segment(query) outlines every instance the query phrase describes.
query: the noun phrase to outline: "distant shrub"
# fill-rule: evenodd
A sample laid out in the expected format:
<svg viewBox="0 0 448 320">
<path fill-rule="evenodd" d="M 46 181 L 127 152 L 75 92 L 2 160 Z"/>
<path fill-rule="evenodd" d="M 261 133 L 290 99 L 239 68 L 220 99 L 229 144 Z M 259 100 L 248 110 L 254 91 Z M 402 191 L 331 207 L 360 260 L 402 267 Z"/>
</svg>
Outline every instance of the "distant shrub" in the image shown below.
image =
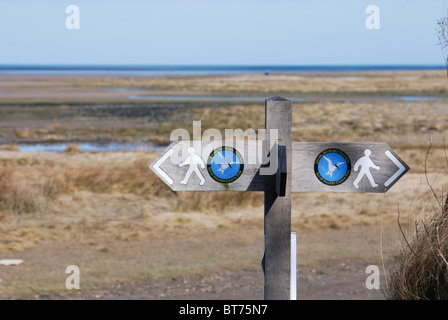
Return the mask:
<svg viewBox="0 0 448 320">
<path fill-rule="evenodd" d="M 52 134 L 53 135 L 47 135 L 43 137 L 43 140 L 46 142 L 55 142 L 60 141 L 63 139 L 60 136 Z"/>
<path fill-rule="evenodd" d="M 22 129 L 24 130 L 16 130 L 14 133 L 15 137 L 23 139 L 32 138 L 35 136 L 33 132 L 31 130 L 27 129 Z"/>
<path fill-rule="evenodd" d="M 30 213 L 35 211 L 39 206 L 39 200 L 32 193 L 27 190 L 19 190 L 13 182 L 13 170 L 9 168 L 4 168 L 0 167 L 0 211 L 6 210 L 11 212 L 18 213 Z"/>
<path fill-rule="evenodd" d="M 65 151 L 63 152 L 70 153 L 77 153 L 81 152 L 81 151 L 78 145 L 67 145 Z"/>
<path fill-rule="evenodd" d="M 1 148 L 1 150 L 8 151 L 19 151 L 19 147 L 16 145 L 2 145 Z"/>
</svg>

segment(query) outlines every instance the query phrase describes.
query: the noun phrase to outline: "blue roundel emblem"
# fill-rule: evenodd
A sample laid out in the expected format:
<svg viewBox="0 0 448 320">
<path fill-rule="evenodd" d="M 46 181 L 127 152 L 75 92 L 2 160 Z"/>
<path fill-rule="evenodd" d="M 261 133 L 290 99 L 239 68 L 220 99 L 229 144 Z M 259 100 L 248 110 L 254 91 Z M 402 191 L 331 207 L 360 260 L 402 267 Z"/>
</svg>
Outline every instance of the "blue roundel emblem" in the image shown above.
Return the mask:
<svg viewBox="0 0 448 320">
<path fill-rule="evenodd" d="M 333 186 L 341 184 L 346 181 L 350 174 L 351 170 L 351 165 L 350 160 L 345 153 L 338 149 L 329 149 L 320 153 L 316 159 L 314 164 L 314 168 L 316 176 L 322 183 Z"/>
<path fill-rule="evenodd" d="M 243 159 L 239 152 L 235 148 L 224 146 L 216 149 L 212 151 L 208 159 L 207 166 L 208 171 L 211 177 L 216 181 L 222 183 L 229 183 L 233 182 L 238 179 L 241 175 L 244 169 L 244 164 Z"/>
</svg>

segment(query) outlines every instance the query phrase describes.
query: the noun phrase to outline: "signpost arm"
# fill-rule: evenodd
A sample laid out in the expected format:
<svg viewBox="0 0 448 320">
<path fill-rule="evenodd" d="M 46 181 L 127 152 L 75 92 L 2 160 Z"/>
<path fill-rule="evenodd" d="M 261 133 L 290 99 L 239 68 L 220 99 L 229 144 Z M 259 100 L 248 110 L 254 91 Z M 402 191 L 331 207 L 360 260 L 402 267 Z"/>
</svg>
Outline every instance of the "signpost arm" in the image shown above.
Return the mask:
<svg viewBox="0 0 448 320">
<path fill-rule="evenodd" d="M 267 150 L 270 150 L 272 145 L 278 141 L 270 141 L 270 130 L 278 130 L 278 137 L 284 145 L 286 150 L 286 182 L 284 196 L 279 197 L 277 193 L 277 183 L 276 175 L 265 175 L 264 209 L 264 235 L 265 239 L 264 266 L 264 298 L 267 300 L 290 300 L 290 266 L 291 244 L 291 185 L 292 145 L 292 105 L 291 101 L 280 97 L 273 97 L 265 101 L 265 121 Z M 275 155 L 270 154 L 270 158 Z"/>
</svg>

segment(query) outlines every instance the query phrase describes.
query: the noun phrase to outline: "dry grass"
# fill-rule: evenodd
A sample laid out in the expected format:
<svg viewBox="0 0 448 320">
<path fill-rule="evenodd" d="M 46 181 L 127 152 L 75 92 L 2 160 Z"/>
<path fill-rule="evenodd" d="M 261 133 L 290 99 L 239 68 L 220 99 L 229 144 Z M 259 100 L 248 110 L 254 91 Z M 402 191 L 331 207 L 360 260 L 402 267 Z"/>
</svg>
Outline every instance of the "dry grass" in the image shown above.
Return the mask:
<svg viewBox="0 0 448 320">
<path fill-rule="evenodd" d="M 268 76 L 260 75 L 243 75 L 196 77 L 167 77 L 162 79 L 154 78 L 85 78 L 63 79 L 60 85 L 69 82 L 75 86 L 108 88 L 121 87 L 184 92 L 188 93 L 195 92 L 216 92 L 223 93 L 248 92 L 269 93 L 273 92 L 292 93 L 368 93 L 415 92 L 424 93 L 428 92 L 447 93 L 446 78 L 446 73 L 441 69 L 440 71 L 413 72 L 387 72 L 327 74 L 272 74 Z"/>
<path fill-rule="evenodd" d="M 293 141 L 329 141 L 346 142 L 356 141 L 361 142 L 385 141 L 392 147 L 411 147 L 418 148 L 428 144 L 428 135 L 438 139 L 438 146 L 443 145 L 442 136 L 448 129 L 448 111 L 444 101 L 425 101 L 410 103 L 394 101 L 353 102 L 331 102 L 297 103 L 293 104 Z M 224 137 L 225 129 L 239 129 L 245 130 L 251 128 L 256 130 L 264 128 L 264 104 L 220 106 L 190 109 L 184 109 L 171 117 L 172 122 L 167 125 L 168 132 L 166 136 L 175 128 L 186 128 L 192 136 L 192 120 L 200 120 L 202 131 L 212 128 L 219 130 Z M 327 122 L 328 116 L 332 119 L 331 124 Z"/>
<path fill-rule="evenodd" d="M 426 200 L 420 204 L 417 217 L 414 221 L 414 234 L 410 241 L 402 228 L 400 220 L 400 211 L 398 211 L 397 222 L 403 238 L 404 246 L 400 253 L 395 259 L 389 279 L 389 285 L 386 292 L 389 299 L 398 300 L 448 300 L 448 195 L 443 204 L 443 188 L 441 199 L 439 190 L 436 191 L 428 176 L 428 162 L 431 152 L 431 143 L 425 155 L 423 164 L 426 183 L 430 191 L 432 202 Z M 445 144 L 443 148 L 444 164 L 448 169 L 448 154 Z"/>
<path fill-rule="evenodd" d="M 190 212 L 194 211 L 199 212 L 216 213 L 220 213 L 228 211 L 237 210 L 243 208 L 258 207 L 262 206 L 263 201 L 263 197 L 262 193 L 254 192 L 208 192 L 204 193 L 198 192 L 185 192 L 178 195 L 175 203 L 172 208 L 175 212 Z"/>
<path fill-rule="evenodd" d="M 189 192 L 177 194 L 172 191 L 148 169 L 148 165 L 154 157 L 154 153 L 146 157 L 144 153 L 126 157 L 127 161 L 119 161 L 119 157 L 110 159 L 108 156 L 79 154 L 79 147 L 69 149 L 65 154 L 71 154 L 70 158 L 60 156 L 55 162 L 54 157 L 33 158 L 33 157 L 13 159 L 6 162 L 7 166 L 0 167 L 1 186 L 0 184 L 0 208 L 14 214 L 29 213 L 41 213 L 48 210 L 48 204 L 61 195 L 86 191 L 96 194 L 131 194 L 139 196 L 149 201 L 155 199 L 163 199 L 169 203 L 169 209 L 178 212 L 204 211 L 211 212 L 221 212 L 239 207 L 259 205 L 261 197 L 256 193 L 225 193 L 211 192 L 207 193 Z M 91 162 L 92 157 L 96 160 Z"/>
<path fill-rule="evenodd" d="M 191 110 L 192 116 L 193 119 L 201 121 L 201 126 L 202 130 L 206 130 L 212 128 L 219 130 L 224 138 L 225 134 L 225 129 L 240 129 L 244 130 L 251 128 L 256 130 L 264 128 L 265 114 L 264 104 L 260 104 L 258 105 L 248 105 L 244 106 L 240 105 L 236 105 L 228 107 L 208 108 L 195 109 Z M 215 120 L 219 118 L 219 122 Z"/>
<path fill-rule="evenodd" d="M 18 138 L 22 139 L 26 139 L 34 137 L 35 135 L 31 130 L 27 129 L 24 129 L 20 130 L 20 129 L 15 131 L 15 136 Z"/>
<path fill-rule="evenodd" d="M 18 187 L 14 180 L 14 170 L 11 168 L 0 167 L 0 211 L 13 212 L 18 214 L 29 213 L 33 212 L 41 208 L 42 201 L 45 201 L 45 197 L 48 196 L 45 183 L 42 187 L 41 192 L 36 193 L 28 188 L 25 189 Z"/>
<path fill-rule="evenodd" d="M 279 94 L 289 96 L 346 96 L 350 97 L 364 95 L 376 96 L 381 95 L 429 95 L 446 96 L 448 92 L 446 84 L 446 74 L 442 69 L 433 71 L 403 72 L 330 73 L 326 74 L 272 74 L 268 76 L 261 74 L 216 76 L 158 77 L 72 77 L 68 78 L 58 77 L 40 77 L 36 82 L 36 77 L 30 76 L 15 77 L 9 76 L 2 76 L 2 95 L 0 102 L 20 102 L 35 103 L 49 102 L 59 105 L 60 112 L 71 108 L 67 105 L 74 102 L 94 103 L 100 101 L 114 103 L 129 103 L 129 92 L 111 92 L 106 89 L 121 88 L 137 88 L 143 90 L 137 94 L 172 95 L 261 96 L 266 97 Z M 45 95 L 36 96 L 35 91 L 46 91 Z M 135 103 L 148 104 L 143 100 Z"/>
<path fill-rule="evenodd" d="M 389 286 L 387 292 L 387 298 L 394 300 L 448 300 L 448 204 L 448 198 L 444 209 L 437 212 L 431 212 L 425 220 L 416 221 L 415 226 L 415 232 L 413 238 L 410 240 L 403 234 L 406 245 L 394 262 L 389 280 Z"/>
<path fill-rule="evenodd" d="M 62 138 L 61 137 L 57 135 L 52 134 L 50 135 L 46 135 L 43 137 L 43 141 L 48 142 L 57 142 L 62 140 Z"/>
<path fill-rule="evenodd" d="M 1 150 L 8 151 L 19 151 L 19 147 L 16 145 L 2 145 L 1 148 Z"/>
<path fill-rule="evenodd" d="M 334 141 L 342 142 L 359 141 L 387 141 L 388 145 L 399 146 L 427 146 L 427 136 L 432 135 L 436 136 L 448 130 L 448 112 L 443 102 L 424 102 L 414 103 L 376 101 L 372 102 L 349 103 L 345 102 L 325 102 L 294 105 L 293 116 L 293 139 L 301 141 L 328 141 L 329 137 Z M 329 116 L 332 120 L 330 124 L 326 120 Z"/>
<path fill-rule="evenodd" d="M 141 240 L 148 230 L 171 230 L 204 227 L 210 228 L 225 227 L 235 224 L 247 223 L 254 225 L 263 225 L 263 194 L 255 192 L 173 192 L 154 174 L 149 170 L 148 165 L 155 157 L 155 153 L 136 152 L 94 153 L 27 154 L 19 152 L 2 152 L 0 159 L 0 214 L 6 219 L 3 223 L 4 231 L 0 239 L 0 251 L 20 250 L 54 238 L 65 239 L 91 237 L 105 237 L 115 241 Z M 346 230 L 354 226 L 378 226 L 382 218 L 379 213 L 384 206 L 384 222 L 389 225 L 395 223 L 396 203 L 404 206 L 419 194 L 428 192 L 423 173 L 408 173 L 389 193 L 386 198 L 381 195 L 357 194 L 293 194 L 293 227 L 300 230 Z M 447 181 L 446 176 L 430 174 L 431 180 L 438 184 Z M 434 162 L 441 161 L 443 153 L 433 149 Z M 421 172 L 418 162 L 411 162 L 410 166 Z"/>
</svg>

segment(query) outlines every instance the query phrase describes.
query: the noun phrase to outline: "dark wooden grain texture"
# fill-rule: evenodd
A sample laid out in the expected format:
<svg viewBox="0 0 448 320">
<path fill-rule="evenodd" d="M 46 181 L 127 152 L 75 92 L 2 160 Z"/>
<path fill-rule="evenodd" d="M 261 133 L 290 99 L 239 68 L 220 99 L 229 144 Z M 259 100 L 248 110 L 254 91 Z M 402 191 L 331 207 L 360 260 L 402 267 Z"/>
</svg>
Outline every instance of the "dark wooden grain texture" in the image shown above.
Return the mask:
<svg viewBox="0 0 448 320">
<path fill-rule="evenodd" d="M 292 136 L 291 132 L 292 126 L 292 105 L 290 101 L 280 97 L 274 97 L 265 101 L 265 110 L 266 132 L 269 133 L 271 129 L 278 129 L 278 138 L 285 147 L 286 151 L 287 177 L 286 176 L 285 194 L 283 197 L 279 197 L 276 192 L 276 175 L 265 176 L 264 215 L 265 213 L 264 222 L 265 249 L 264 256 L 264 298 L 267 300 L 290 300 L 290 252 L 291 244 L 290 240 L 291 234 L 291 176 L 290 174 L 292 166 Z M 266 136 L 267 144 L 269 146 L 278 141 L 270 141 L 270 137 Z"/>
</svg>

